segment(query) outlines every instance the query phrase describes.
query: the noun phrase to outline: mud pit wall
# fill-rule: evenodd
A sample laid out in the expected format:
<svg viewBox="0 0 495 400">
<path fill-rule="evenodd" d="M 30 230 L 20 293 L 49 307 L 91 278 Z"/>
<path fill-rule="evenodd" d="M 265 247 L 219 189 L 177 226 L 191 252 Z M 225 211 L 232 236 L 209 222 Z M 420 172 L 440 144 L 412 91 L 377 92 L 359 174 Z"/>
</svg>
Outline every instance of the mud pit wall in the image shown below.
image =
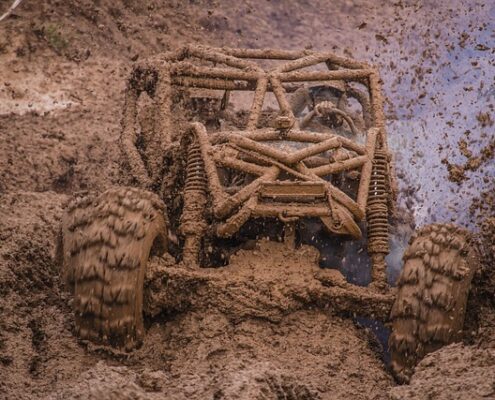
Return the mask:
<svg viewBox="0 0 495 400">
<path fill-rule="evenodd" d="M 397 167 L 401 184 L 400 203 L 413 210 L 418 224 L 448 218 L 474 228 L 478 220 L 467 211 L 473 197 L 480 197 L 475 210 L 493 214 L 493 208 L 487 207 L 494 170 L 490 148 L 493 138 L 493 50 L 490 46 L 490 34 L 493 30 L 494 4 L 478 1 L 389 3 L 377 8 L 374 2 L 362 1 L 312 2 L 248 1 L 238 5 L 222 1 L 168 2 L 166 6 L 157 1 L 46 1 L 24 0 L 8 19 L 0 23 L 0 209 L 1 254 L 0 261 L 0 312 L 3 317 L 0 326 L 0 394 L 8 393 L 8 398 L 41 398 L 55 389 L 66 398 L 88 391 L 88 398 L 102 398 L 90 390 L 106 390 L 108 385 L 91 383 L 124 376 L 132 392 L 145 397 L 160 396 L 179 382 L 167 370 L 169 363 L 181 363 L 176 351 L 185 340 L 203 347 L 191 326 L 197 323 L 184 322 L 190 338 L 166 333 L 182 325 L 174 316 L 162 316 L 150 324 L 148 343 L 131 361 L 121 361 L 87 350 L 75 341 L 68 296 L 64 298 L 52 258 L 61 203 L 73 192 L 90 188 L 100 191 L 118 182 L 119 155 L 117 142 L 124 84 L 131 61 L 189 42 L 235 46 L 327 49 L 375 63 L 380 68 L 388 101 L 387 112 L 391 148 L 397 153 Z M 321 386 L 324 379 L 336 373 L 345 381 L 350 370 L 331 364 L 305 362 L 302 355 L 301 367 L 290 366 L 286 384 L 282 372 L 273 379 L 268 374 L 261 378 L 272 394 L 307 370 L 316 371 L 304 392 Z M 491 343 L 493 285 L 486 284 L 494 260 L 487 261 L 487 275 L 478 277 L 479 290 L 483 315 L 474 323 L 474 342 Z M 383 399 L 391 381 L 384 377 L 383 368 L 365 348 L 361 349 L 371 364 L 359 372 L 363 382 L 381 382 L 370 392 Z M 324 327 L 309 313 L 300 318 L 308 321 L 308 335 Z M 355 329 L 343 320 L 334 328 L 344 336 Z M 493 243 L 492 229 L 484 228 L 486 243 Z M 402 246 L 410 232 L 405 229 L 396 246 Z M 280 336 L 282 347 L 290 344 L 290 334 Z M 349 350 L 339 342 L 335 344 L 347 358 Z M 351 347 L 358 350 L 364 341 L 352 342 Z M 359 365 L 362 357 L 348 359 Z M 67 385 L 75 385 L 75 391 L 70 394 Z M 318 346 L 327 347 L 328 336 Z M 227 387 L 228 378 L 217 386 Z M 8 6 L 1 2 L 0 14 Z M 256 336 L 248 330 L 249 341 Z M 288 320 L 278 330 L 291 324 Z M 457 182 L 446 182 L 449 176 Z M 399 264 L 395 256 L 395 272 Z"/>
</svg>

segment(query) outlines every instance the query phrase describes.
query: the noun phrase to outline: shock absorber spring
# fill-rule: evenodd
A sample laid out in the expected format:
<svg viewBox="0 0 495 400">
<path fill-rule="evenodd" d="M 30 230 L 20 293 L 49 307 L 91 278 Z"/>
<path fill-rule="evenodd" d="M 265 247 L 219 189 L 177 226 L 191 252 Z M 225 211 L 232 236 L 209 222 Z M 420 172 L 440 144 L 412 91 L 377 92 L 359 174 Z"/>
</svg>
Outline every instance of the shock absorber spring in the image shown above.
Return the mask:
<svg viewBox="0 0 495 400">
<path fill-rule="evenodd" d="M 189 146 L 188 145 L 187 153 L 186 176 L 184 189 L 185 193 L 201 193 L 206 195 L 207 186 L 207 182 L 204 164 L 202 159 L 200 146 L 196 140 L 193 140 Z"/>
<path fill-rule="evenodd" d="M 387 177 L 388 173 L 388 157 L 387 152 L 381 149 L 375 149 L 367 206 L 368 251 L 372 260 L 372 279 L 374 283 L 381 287 L 387 284 L 386 273 L 385 257 L 389 252 L 388 202 L 389 190 Z"/>
<path fill-rule="evenodd" d="M 207 181 L 205 169 L 200 146 L 196 139 L 192 137 L 187 149 L 186 175 L 183 196 L 184 202 L 180 228 L 181 232 L 185 237 L 185 241 L 183 251 L 183 260 L 186 265 L 191 266 L 197 266 L 199 262 L 199 257 L 201 244 L 207 225 L 204 214 L 207 200 Z"/>
</svg>

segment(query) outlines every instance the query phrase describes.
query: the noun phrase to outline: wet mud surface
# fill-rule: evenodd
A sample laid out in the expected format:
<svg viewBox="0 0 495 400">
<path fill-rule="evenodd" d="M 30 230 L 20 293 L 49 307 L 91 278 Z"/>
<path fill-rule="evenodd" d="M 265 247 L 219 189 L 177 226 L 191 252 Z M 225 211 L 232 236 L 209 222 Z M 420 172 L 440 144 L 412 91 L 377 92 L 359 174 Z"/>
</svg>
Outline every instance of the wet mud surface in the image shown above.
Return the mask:
<svg viewBox="0 0 495 400">
<path fill-rule="evenodd" d="M 481 349 L 474 347 L 466 347 L 459 344 L 453 344 L 425 357 L 416 368 L 415 374 L 409 385 L 392 388 L 390 399 L 422 399 L 426 398 L 445 399 L 460 398 L 480 399 L 491 398 L 495 396 L 495 388 L 493 384 L 495 379 L 495 356 L 493 348 Z"/>
<path fill-rule="evenodd" d="M 493 163 L 493 48 L 489 48 L 494 14 L 493 5 L 459 1 L 444 7 L 432 2 L 402 2 L 377 9 L 375 3 L 339 1 L 330 8 L 326 2 L 248 2 L 232 6 L 231 2 L 84 1 L 23 1 L 7 20 L 0 22 L 0 267 L 0 399 L 117 399 L 206 398 L 315 399 L 354 398 L 358 399 L 487 398 L 494 396 L 495 298 Z M 476 275 L 468 307 L 464 341 L 431 354 L 420 363 L 409 385 L 397 386 L 390 375 L 382 349 L 374 335 L 325 306 L 294 298 L 295 288 L 305 279 L 314 279 L 314 272 L 296 263 L 282 282 L 276 264 L 260 270 L 248 265 L 242 268 L 243 256 L 231 270 L 250 291 L 214 291 L 215 302 L 182 310 L 164 297 L 155 278 L 167 260 L 154 260 L 150 269 L 144 346 L 126 357 L 78 342 L 75 335 L 70 295 L 63 290 L 54 256 L 62 206 L 74 192 L 88 190 L 100 192 L 121 182 L 118 139 L 125 81 L 131 62 L 187 42 L 250 47 L 312 48 L 332 51 L 378 64 L 384 81 L 392 149 L 396 152 L 400 189 L 399 202 L 413 211 L 418 225 L 439 220 L 453 221 L 480 233 L 482 264 Z M 0 1 L 0 15 L 8 8 L 10 2 Z M 439 18 L 447 22 L 439 28 Z"/>
</svg>

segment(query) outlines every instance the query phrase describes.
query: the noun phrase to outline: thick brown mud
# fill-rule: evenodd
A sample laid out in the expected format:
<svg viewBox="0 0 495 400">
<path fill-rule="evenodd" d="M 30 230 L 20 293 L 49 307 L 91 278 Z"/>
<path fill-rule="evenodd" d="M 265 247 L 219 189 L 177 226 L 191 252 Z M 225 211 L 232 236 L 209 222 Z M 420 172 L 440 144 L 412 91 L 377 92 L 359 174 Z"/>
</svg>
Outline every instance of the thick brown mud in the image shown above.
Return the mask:
<svg viewBox="0 0 495 400">
<path fill-rule="evenodd" d="M 249 1 L 234 6 L 229 2 L 86 1 L 24 0 L 8 19 L 0 22 L 0 255 L 0 399 L 157 399 L 166 398 L 355 399 L 486 398 L 494 396 L 495 301 L 493 188 L 485 186 L 493 179 L 493 145 L 488 136 L 494 115 L 489 82 L 494 66 L 483 57 L 494 52 L 475 34 L 489 28 L 489 18 L 461 33 L 456 25 L 477 15 L 492 15 L 489 5 L 458 1 L 452 6 L 401 2 L 376 8 L 376 2 L 309 2 Z M 191 42 L 244 47 L 318 48 L 374 62 L 380 67 L 388 96 L 393 148 L 408 150 L 397 154 L 402 204 L 417 211 L 417 223 L 422 224 L 446 216 L 474 229 L 480 225 L 482 264 L 474 279 L 462 342 L 428 355 L 418 366 L 409 386 L 396 386 L 382 357 L 383 350 L 372 334 L 299 289 L 302 281 L 315 279 L 314 271 L 303 260 L 281 274 L 285 261 L 245 263 L 246 253 L 240 253 L 237 263 L 219 274 L 235 274 L 239 286 L 205 286 L 207 291 L 173 302 L 159 287 L 160 270 L 166 261 L 154 260 L 149 271 L 148 303 L 145 316 L 146 334 L 142 347 L 129 355 L 117 354 L 77 341 L 70 297 L 60 280 L 60 269 L 54 258 L 62 207 L 76 190 L 101 192 L 122 181 L 118 140 L 125 82 L 132 61 Z M 467 47 L 473 52 L 466 56 L 473 71 L 486 71 L 476 83 L 442 87 L 436 82 L 459 49 Z M 439 125 L 447 132 L 436 141 L 417 122 L 422 119 L 428 128 Z M 460 96 L 474 103 L 476 110 L 467 110 L 448 100 Z M 473 116 L 473 126 L 464 126 L 465 115 Z M 423 164 L 437 168 L 428 172 L 414 166 Z M 424 109 L 438 109 L 433 119 Z M 445 184 L 450 174 L 459 183 Z M 9 6 L 0 1 L 0 15 Z M 438 204 L 444 193 L 448 193 L 448 201 Z M 437 32 L 439 19 L 448 22 Z M 415 132 L 414 139 L 399 132 Z M 455 49 L 445 56 L 444 48 Z"/>
</svg>

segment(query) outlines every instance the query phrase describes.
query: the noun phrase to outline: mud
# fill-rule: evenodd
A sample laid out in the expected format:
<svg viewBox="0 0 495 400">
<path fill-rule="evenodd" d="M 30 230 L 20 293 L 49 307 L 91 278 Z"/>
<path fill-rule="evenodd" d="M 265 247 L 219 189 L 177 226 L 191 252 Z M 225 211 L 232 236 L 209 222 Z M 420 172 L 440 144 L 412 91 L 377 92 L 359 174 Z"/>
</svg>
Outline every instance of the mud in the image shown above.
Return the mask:
<svg viewBox="0 0 495 400">
<path fill-rule="evenodd" d="M 476 171 L 486 163 L 493 162 L 495 146 L 495 141 L 493 138 L 489 144 L 480 151 L 479 155 L 475 156 L 473 154 L 468 148 L 467 140 L 461 140 L 458 145 L 460 153 L 467 159 L 464 164 L 452 164 L 446 159 L 441 160 L 447 167 L 449 174 L 449 180 L 458 184 L 460 184 L 468 179 L 467 173 L 470 171 Z"/>
<path fill-rule="evenodd" d="M 391 390 L 390 398 L 395 400 L 402 399 L 423 399 L 427 398 L 444 399 L 458 399 L 467 398 L 475 400 L 495 397 L 495 353 L 493 349 L 479 349 L 475 347 L 466 347 L 460 344 L 453 344 L 427 356 L 423 360 L 416 368 L 416 372 L 409 385 L 395 388 Z"/>
<path fill-rule="evenodd" d="M 493 237 L 493 190 L 486 186 L 493 177 L 493 157 L 487 157 L 483 168 L 468 171 L 461 185 L 445 183 L 449 171 L 439 161 L 446 157 L 452 165 L 465 163 L 456 145 L 463 137 L 474 156 L 490 143 L 491 99 L 492 50 L 483 33 L 490 30 L 491 4 L 459 1 L 445 5 L 402 2 L 377 8 L 375 3 L 339 1 L 329 8 L 328 2 L 248 2 L 232 6 L 231 2 L 164 2 L 24 0 L 0 26 L 0 333 L 0 398 L 13 399 L 62 398 L 265 398 L 386 398 L 391 387 L 394 398 L 458 397 L 491 398 L 495 328 Z M 89 189 L 100 192 L 120 182 L 118 140 L 124 88 L 130 62 L 190 42 L 245 47 L 319 48 L 374 62 L 380 66 L 389 103 L 391 146 L 397 153 L 402 203 L 415 211 L 417 224 L 447 218 L 473 228 L 482 221 L 484 264 L 475 279 L 474 290 L 470 300 L 465 342 L 428 355 L 408 385 L 395 388 L 375 338 L 350 320 L 307 302 L 287 313 L 268 313 L 269 300 L 284 284 L 272 285 L 268 291 L 262 319 L 248 312 L 240 322 L 230 317 L 237 312 L 234 302 L 226 302 L 220 314 L 216 308 L 182 313 L 175 307 L 147 309 L 145 344 L 130 356 L 115 355 L 77 342 L 69 295 L 64 292 L 53 257 L 62 204 L 76 191 Z M 480 198 L 474 204 L 475 216 L 466 211 L 473 197 Z M 6 11 L 11 2 L 0 2 L 0 14 Z M 447 86 L 442 77 L 458 75 Z M 454 56 L 461 58 L 451 71 Z M 436 32 L 440 18 L 446 24 Z M 463 132 L 469 129 L 473 132 L 466 139 Z"/>
<path fill-rule="evenodd" d="M 267 321 L 250 319 L 233 325 L 223 314 L 209 312 L 200 314 L 190 313 L 183 317 L 167 319 L 168 328 L 159 327 L 157 321 L 149 330 L 145 345 L 127 363 L 133 366 L 112 366 L 102 360 L 86 371 L 70 388 L 63 384 L 47 398 L 104 398 L 112 392 L 115 399 L 130 399 L 137 394 L 141 398 L 168 398 L 181 399 L 198 398 L 257 399 L 275 399 L 279 398 L 314 399 L 350 396 L 357 399 L 384 398 L 391 382 L 389 376 L 379 368 L 380 362 L 366 344 L 367 337 L 357 332 L 352 323 L 336 318 L 331 319 L 318 312 L 296 313 L 276 324 Z M 362 393 L 362 383 L 369 385 L 371 395 Z M 319 337 L 319 341 L 308 340 L 309 337 Z M 316 372 L 310 376 L 306 375 L 308 370 Z"/>
<path fill-rule="evenodd" d="M 185 270 L 183 265 L 177 266 L 168 255 L 165 261 L 159 259 L 149 267 L 147 279 L 148 288 L 145 292 L 146 312 L 152 315 L 163 312 L 173 314 L 189 310 L 199 312 L 214 309 L 224 314 L 233 321 L 241 321 L 247 318 L 257 318 L 275 323 L 294 312 L 313 308 L 322 309 L 329 313 L 345 315 L 355 315 L 387 321 L 393 297 L 393 293 L 382 293 L 360 287 L 355 288 L 348 284 L 342 274 L 335 270 L 322 270 L 318 265 L 319 252 L 311 246 L 302 246 L 296 250 L 288 248 L 285 244 L 261 240 L 249 250 L 240 250 L 232 256 L 229 265 L 223 268 L 205 268 L 197 270 Z M 169 291 L 160 290 L 164 282 L 168 285 Z"/>
<path fill-rule="evenodd" d="M 332 304 L 320 308 L 328 311 L 308 311 L 311 295 L 297 290 L 318 271 L 315 267 L 316 253 L 311 247 L 292 258 L 288 265 L 283 251 L 267 242 L 250 263 L 246 263 L 242 252 L 232 260 L 231 269 L 215 273 L 217 284 L 183 290 L 183 298 L 164 298 L 162 270 L 167 267 L 167 260 L 156 259 L 150 264 L 147 293 L 147 333 L 143 346 L 132 354 L 119 356 L 102 349 L 78 343 L 74 330 L 70 296 L 61 289 L 58 268 L 53 261 L 54 245 L 60 208 L 67 196 L 54 193 L 39 194 L 19 193 L 2 196 L 2 206 L 16 206 L 1 232 L 4 243 L 3 247 L 2 282 L 6 283 L 2 295 L 2 359 L 2 389 L 7 398 L 114 398 L 119 399 L 136 398 L 275 398 L 293 395 L 297 398 L 327 398 L 335 394 L 357 398 L 384 398 L 392 381 L 382 365 L 376 343 L 370 334 L 357 328 L 351 320 L 331 315 Z M 373 388 L 371 397 L 362 394 L 362 382 Z M 271 265 L 266 265 L 267 253 L 279 253 Z M 15 223 L 29 211 L 30 217 L 14 229 Z M 193 276 L 189 282 L 196 286 L 202 282 Z M 171 279 L 171 284 L 182 285 L 181 279 Z M 236 280 L 225 280 L 221 275 L 232 275 Z"/>
</svg>

